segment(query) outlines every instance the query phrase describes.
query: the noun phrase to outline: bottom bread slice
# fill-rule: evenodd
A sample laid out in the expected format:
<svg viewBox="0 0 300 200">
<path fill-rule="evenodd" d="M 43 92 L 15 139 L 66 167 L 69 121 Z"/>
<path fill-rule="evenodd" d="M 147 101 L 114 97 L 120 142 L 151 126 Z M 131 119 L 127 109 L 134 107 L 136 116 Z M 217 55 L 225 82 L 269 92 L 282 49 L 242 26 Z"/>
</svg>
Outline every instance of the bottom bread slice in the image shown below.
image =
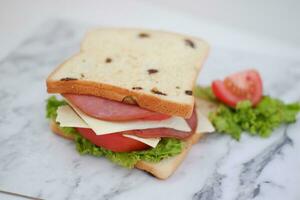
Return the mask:
<svg viewBox="0 0 300 200">
<path fill-rule="evenodd" d="M 148 162 L 144 161 L 140 161 L 134 166 L 137 168 L 145 171 L 150 173 L 156 177 L 160 179 L 166 179 L 173 174 L 183 161 L 187 155 L 191 148 L 193 144 L 197 143 L 200 138 L 201 138 L 202 134 L 198 133 L 195 133 L 195 134 L 186 140 L 185 141 L 184 146 L 185 144 L 184 148 L 180 154 L 166 159 L 164 159 L 157 163 Z"/>
<path fill-rule="evenodd" d="M 157 163 L 148 162 L 144 161 L 140 161 L 134 166 L 137 168 L 145 171 L 160 179 L 165 179 L 172 175 L 187 155 L 193 144 L 197 143 L 200 138 L 201 138 L 202 134 L 200 133 L 196 133 L 184 141 L 184 148 L 180 154 L 166 159 L 164 159 Z M 50 120 L 50 127 L 53 132 L 58 135 L 71 140 L 74 138 L 70 137 L 66 137 L 61 130 L 54 121 Z"/>
</svg>

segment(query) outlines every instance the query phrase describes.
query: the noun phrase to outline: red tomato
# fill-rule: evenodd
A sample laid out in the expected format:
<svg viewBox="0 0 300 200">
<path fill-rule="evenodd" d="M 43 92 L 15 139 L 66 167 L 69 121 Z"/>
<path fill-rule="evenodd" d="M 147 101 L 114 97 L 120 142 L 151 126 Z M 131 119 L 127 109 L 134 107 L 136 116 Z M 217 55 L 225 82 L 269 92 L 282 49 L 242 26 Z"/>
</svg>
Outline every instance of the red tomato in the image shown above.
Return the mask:
<svg viewBox="0 0 300 200">
<path fill-rule="evenodd" d="M 81 135 L 92 143 L 96 145 L 115 152 L 124 152 L 137 151 L 147 149 L 149 148 L 149 146 L 143 143 L 133 139 L 126 137 L 125 137 L 121 134 L 117 133 L 102 135 L 96 135 L 94 131 L 92 129 L 84 128 L 76 128 L 77 130 Z"/>
<path fill-rule="evenodd" d="M 224 81 L 218 80 L 213 81 L 212 88 L 213 92 L 218 99 L 224 103 L 234 108 L 238 102 L 244 100 L 250 100 L 254 106 L 261 100 L 262 94 L 262 81 L 260 76 L 257 71 L 252 69 L 253 70 L 248 70 L 233 74 L 225 78 Z"/>
</svg>

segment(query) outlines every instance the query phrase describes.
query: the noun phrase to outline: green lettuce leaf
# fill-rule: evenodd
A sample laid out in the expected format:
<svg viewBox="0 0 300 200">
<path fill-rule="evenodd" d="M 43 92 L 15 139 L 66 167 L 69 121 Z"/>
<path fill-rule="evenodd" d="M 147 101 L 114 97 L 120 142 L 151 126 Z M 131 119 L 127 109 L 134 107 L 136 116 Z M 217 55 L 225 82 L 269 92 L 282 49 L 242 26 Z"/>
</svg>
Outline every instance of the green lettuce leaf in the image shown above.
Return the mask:
<svg viewBox="0 0 300 200">
<path fill-rule="evenodd" d="M 239 140 L 243 131 L 249 134 L 258 136 L 263 137 L 269 137 L 274 129 L 278 127 L 282 124 L 286 124 L 296 122 L 297 114 L 300 110 L 300 102 L 293 103 L 287 104 L 278 99 L 267 96 L 264 96 L 256 107 L 252 107 L 251 102 L 249 101 L 242 101 L 237 104 L 236 108 L 232 108 L 227 106 L 220 102 L 213 96 L 209 95 L 208 88 L 201 89 L 200 90 L 198 86 L 195 95 L 200 98 L 206 97 L 205 99 L 213 102 L 218 104 L 218 108 L 216 111 L 209 114 L 209 118 L 215 127 L 217 132 L 226 134 L 230 135 L 233 139 Z"/>
<path fill-rule="evenodd" d="M 66 101 L 62 100 L 57 100 L 55 96 L 52 96 L 47 99 L 46 110 L 46 117 L 49 119 L 53 119 L 55 120 L 57 116 L 57 109 L 58 107 L 63 105 L 67 105 Z"/>
<path fill-rule="evenodd" d="M 182 151 L 184 144 L 181 140 L 170 138 L 166 138 L 162 139 L 156 147 L 147 150 L 141 151 L 137 151 L 125 153 L 114 152 L 101 147 L 96 146 L 83 137 L 77 132 L 75 128 L 65 127 L 59 127 L 66 136 L 70 135 L 74 136 L 77 151 L 82 155 L 87 154 L 99 157 L 101 156 L 105 157 L 115 163 L 124 167 L 131 168 L 140 160 L 151 162 L 158 162 L 163 159 L 171 157 L 180 154 Z M 55 96 L 51 96 L 47 101 L 47 107 L 46 105 L 47 113 L 47 118 L 50 118 L 51 120 L 55 120 L 57 116 L 57 108 L 62 105 L 66 105 L 66 102 L 62 100 L 57 100 Z"/>
<path fill-rule="evenodd" d="M 47 118 L 55 121 L 55 120 L 57 116 L 57 111 L 58 107 L 63 105 L 67 105 L 67 102 L 63 100 L 56 100 L 58 99 L 54 96 L 52 96 L 47 99 L 46 110 L 46 116 Z M 71 136 L 75 137 L 78 133 L 77 132 L 74 128 L 70 127 L 60 127 L 60 128 L 66 136 Z M 59 123 L 56 124 L 59 126 Z"/>
<path fill-rule="evenodd" d="M 126 153 L 120 152 L 114 152 L 95 145 L 90 142 L 86 139 L 79 135 L 76 138 L 76 148 L 80 154 L 88 154 L 96 156 L 103 156 L 107 158 L 113 162 L 124 167 L 128 168 L 132 168 L 138 161 L 142 160 L 150 162 L 158 162 L 163 159 L 171 157 L 180 154 L 183 148 L 183 144 L 180 140 L 169 138 L 162 139 L 156 147 L 148 150 L 140 151 L 135 151 Z"/>
<path fill-rule="evenodd" d="M 75 137 L 79 135 L 79 134 L 75 128 L 71 127 L 61 127 L 58 122 L 57 124 L 61 130 L 64 134 L 64 135 L 68 137 L 69 136 L 73 137 L 71 138 L 77 138 Z"/>
</svg>

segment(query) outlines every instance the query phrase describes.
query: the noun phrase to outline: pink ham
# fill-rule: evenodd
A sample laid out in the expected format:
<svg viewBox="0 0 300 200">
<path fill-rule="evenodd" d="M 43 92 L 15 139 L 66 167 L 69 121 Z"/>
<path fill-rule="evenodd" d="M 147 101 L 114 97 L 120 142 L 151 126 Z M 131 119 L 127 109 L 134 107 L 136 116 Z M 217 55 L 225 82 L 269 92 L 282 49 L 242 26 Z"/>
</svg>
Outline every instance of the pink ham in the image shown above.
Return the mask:
<svg viewBox="0 0 300 200">
<path fill-rule="evenodd" d="M 169 118 L 170 116 L 150 111 L 139 107 L 134 105 L 125 104 L 120 102 L 109 100 L 99 97 L 85 95 L 67 94 L 63 94 L 63 96 L 82 111 L 88 115 L 92 117 L 97 118 L 102 120 L 113 121 L 127 121 L 140 119 L 157 120 L 161 120 Z"/>
</svg>

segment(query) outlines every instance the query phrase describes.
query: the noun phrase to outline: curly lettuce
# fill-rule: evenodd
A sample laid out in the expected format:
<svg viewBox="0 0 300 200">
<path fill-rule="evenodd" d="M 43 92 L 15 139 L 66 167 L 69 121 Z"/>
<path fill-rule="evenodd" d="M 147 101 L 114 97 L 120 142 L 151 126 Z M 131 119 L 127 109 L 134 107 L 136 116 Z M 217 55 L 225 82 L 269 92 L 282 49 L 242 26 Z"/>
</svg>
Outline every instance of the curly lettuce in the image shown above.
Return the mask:
<svg viewBox="0 0 300 200">
<path fill-rule="evenodd" d="M 183 149 L 185 143 L 180 140 L 171 138 L 166 138 L 162 139 L 156 147 L 147 150 L 141 151 L 135 151 L 126 153 L 114 152 L 101 147 L 96 146 L 86 139 L 81 136 L 76 130 L 75 128 L 65 127 L 59 127 L 63 133 L 67 136 L 73 136 L 75 140 L 76 148 L 79 153 L 83 155 L 87 154 L 99 157 L 105 157 L 115 163 L 121 166 L 128 168 L 132 168 L 139 161 L 158 162 L 164 159 L 175 156 L 181 153 Z M 52 120 L 55 120 L 57 116 L 57 110 L 59 106 L 68 104 L 62 100 L 57 100 L 55 96 L 51 96 L 47 101 L 46 110 L 46 117 Z"/>
<path fill-rule="evenodd" d="M 55 120 L 57 116 L 57 111 L 58 107 L 62 106 L 63 105 L 67 105 L 67 102 L 63 100 L 57 100 L 55 96 L 52 96 L 47 99 L 46 110 L 46 118 Z"/>
<path fill-rule="evenodd" d="M 232 108 L 225 105 L 218 101 L 213 95 L 211 91 L 210 87 L 203 88 L 197 87 L 195 93 L 196 97 L 202 98 L 208 100 L 217 104 L 218 106 L 217 110 L 209 114 L 209 118 L 215 127 L 217 132 L 230 135 L 233 139 L 239 140 L 243 132 L 249 133 L 249 134 L 265 138 L 270 136 L 273 130 L 278 127 L 282 124 L 287 124 L 296 122 L 298 112 L 300 111 L 300 102 L 298 102 L 287 104 L 278 99 L 267 96 L 263 97 L 256 107 L 252 107 L 251 102 L 249 101 L 242 101 L 237 104 L 236 108 Z"/>
<path fill-rule="evenodd" d="M 95 156 L 103 156 L 107 158 L 113 162 L 121 166 L 128 168 L 132 168 L 137 162 L 141 160 L 151 162 L 158 162 L 163 159 L 171 157 L 180 154 L 182 150 L 183 146 L 183 142 L 177 139 L 168 138 L 162 139 L 156 147 L 151 149 L 142 151 L 124 152 L 114 152 L 95 145 L 90 142 L 86 139 L 80 136 L 75 138 L 76 143 L 76 147 L 77 151 L 81 154 L 89 154 Z"/>
</svg>

